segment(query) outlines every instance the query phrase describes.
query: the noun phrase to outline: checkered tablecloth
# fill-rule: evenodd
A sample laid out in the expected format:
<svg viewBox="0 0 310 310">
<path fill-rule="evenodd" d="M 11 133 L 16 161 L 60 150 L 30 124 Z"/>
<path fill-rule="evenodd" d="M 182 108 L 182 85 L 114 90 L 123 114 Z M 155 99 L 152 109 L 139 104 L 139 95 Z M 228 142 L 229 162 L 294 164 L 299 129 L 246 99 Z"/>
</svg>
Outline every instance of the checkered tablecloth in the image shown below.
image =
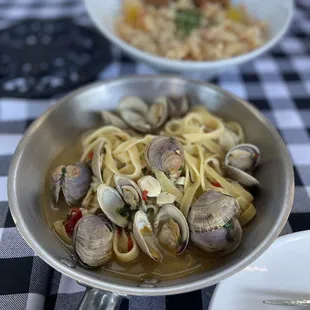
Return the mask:
<svg viewBox="0 0 310 310">
<path fill-rule="evenodd" d="M 293 23 L 289 32 L 279 45 L 270 52 L 251 62 L 221 75 L 211 81 L 244 99 L 248 100 L 262 111 L 265 116 L 276 126 L 287 145 L 293 159 L 296 186 L 294 207 L 285 232 L 305 230 L 310 228 L 310 64 L 310 0 L 298 0 Z M 6 188 L 8 169 L 14 151 L 24 132 L 34 119 L 41 115 L 56 100 L 29 100 L 0 98 L 0 298 L 0 309 L 11 310 L 39 310 L 44 309 L 71 310 L 76 308 L 81 299 L 84 289 L 74 281 L 54 270 L 43 262 L 25 243 L 15 227 L 8 206 Z M 82 3 L 76 0 L 0 0 L 0 28 L 4 28 L 21 19 L 30 17 L 44 18 L 73 17 L 77 22 L 87 25 L 91 25 Z M 207 309 L 214 287 L 186 294 L 166 297 L 136 297 L 123 301 L 121 309 L 139 310 L 186 309 L 198 310 Z M 157 72 L 143 64 L 134 62 L 114 47 L 106 46 L 113 49 L 114 61 L 96 78 L 103 79 L 129 74 L 151 74 Z"/>
</svg>

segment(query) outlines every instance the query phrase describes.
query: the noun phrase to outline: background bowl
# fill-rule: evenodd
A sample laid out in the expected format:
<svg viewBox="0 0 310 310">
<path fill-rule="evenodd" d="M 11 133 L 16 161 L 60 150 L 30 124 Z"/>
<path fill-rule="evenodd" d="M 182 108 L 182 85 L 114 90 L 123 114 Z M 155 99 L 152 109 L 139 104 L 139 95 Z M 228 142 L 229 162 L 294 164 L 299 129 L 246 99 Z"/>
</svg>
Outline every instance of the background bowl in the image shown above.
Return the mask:
<svg viewBox="0 0 310 310">
<path fill-rule="evenodd" d="M 198 289 L 209 286 L 224 279 L 245 267 L 265 251 L 281 232 L 292 207 L 294 184 L 292 165 L 286 148 L 277 132 L 263 116 L 248 103 L 212 85 L 166 76 L 137 76 L 92 84 L 74 92 L 61 100 L 33 123 L 18 146 L 9 171 L 8 194 L 11 212 L 17 227 L 27 242 L 40 257 L 57 270 L 89 286 L 134 295 L 161 295 L 174 294 Z M 236 251 L 229 255 L 221 266 L 179 279 L 161 282 L 149 287 L 142 287 L 139 281 L 121 279 L 79 267 L 70 268 L 59 259 L 64 257 L 70 259 L 70 255 L 64 248 L 46 223 L 41 197 L 47 171 L 54 158 L 86 129 L 101 124 L 97 111 L 115 109 L 120 98 L 127 95 L 137 95 L 149 101 L 159 95 L 177 95 L 188 94 L 190 99 L 204 105 L 213 113 L 227 119 L 238 121 L 244 128 L 247 141 L 256 144 L 261 150 L 261 164 L 255 175 L 262 185 L 255 198 L 255 205 L 257 209 L 257 215 L 246 228 L 242 242 Z"/>
<path fill-rule="evenodd" d="M 198 72 L 203 72 L 208 77 L 212 76 L 228 69 L 234 66 L 239 65 L 256 57 L 267 51 L 277 43 L 285 33 L 290 23 L 293 14 L 294 0 L 272 0 L 268 1 L 258 0 L 241 0 L 231 1 L 235 4 L 243 4 L 248 10 L 250 14 L 267 23 L 269 28 L 269 37 L 267 42 L 262 46 L 246 54 L 236 57 L 222 60 L 212 61 L 187 61 L 183 60 L 179 61 L 156 56 L 138 49 L 128 44 L 117 35 L 115 31 L 115 22 L 121 15 L 122 6 L 123 0 L 84 0 L 87 11 L 94 22 L 103 35 L 136 60 L 144 62 L 155 68 L 166 71 L 175 72 L 187 72 L 191 73 Z"/>
</svg>

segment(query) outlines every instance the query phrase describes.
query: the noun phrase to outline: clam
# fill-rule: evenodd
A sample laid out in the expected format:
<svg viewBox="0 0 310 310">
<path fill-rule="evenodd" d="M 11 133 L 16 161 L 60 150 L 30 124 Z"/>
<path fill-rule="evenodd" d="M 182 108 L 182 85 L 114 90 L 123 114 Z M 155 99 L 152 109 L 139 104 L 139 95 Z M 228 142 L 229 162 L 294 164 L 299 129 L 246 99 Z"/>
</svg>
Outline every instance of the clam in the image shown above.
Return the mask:
<svg viewBox="0 0 310 310">
<path fill-rule="evenodd" d="M 93 158 L 92 157 L 91 165 L 92 171 L 95 177 L 101 182 L 103 182 L 102 175 L 102 167 L 104 159 L 104 140 L 102 139 L 98 141 L 98 142 L 94 149 Z"/>
<path fill-rule="evenodd" d="M 126 228 L 114 227 L 113 249 L 114 252 L 116 256 L 120 261 L 125 262 L 130 262 L 134 260 L 138 257 L 140 251 L 138 246 L 131 231 L 130 231 Z"/>
<path fill-rule="evenodd" d="M 145 207 L 145 211 L 150 222 L 153 223 L 155 218 L 155 217 L 159 211 L 159 207 L 156 205 L 151 203 L 147 203 Z"/>
<path fill-rule="evenodd" d="M 151 125 L 146 122 L 146 120 L 145 116 L 142 115 L 130 110 L 123 110 L 125 111 L 121 111 L 120 114 L 124 121 L 134 129 L 140 132 L 146 133 L 147 132 L 151 130 Z"/>
<path fill-rule="evenodd" d="M 240 139 L 235 131 L 227 125 L 225 125 L 224 130 L 224 131 L 221 136 L 220 134 L 219 141 L 219 143 L 225 151 L 227 151 L 233 147 L 240 143 Z"/>
<path fill-rule="evenodd" d="M 203 250 L 209 253 L 218 253 L 223 256 L 228 254 L 235 250 L 239 245 L 241 241 L 242 235 L 242 230 L 239 221 L 234 216 L 226 225 L 220 228 L 213 231 L 201 232 L 191 232 L 190 238 L 191 242 Z"/>
<path fill-rule="evenodd" d="M 124 201 L 129 205 L 132 210 L 136 210 L 139 208 L 141 204 L 144 205 L 144 202 L 142 198 L 142 194 L 140 189 L 136 183 L 132 180 L 123 175 L 115 174 L 114 177 L 116 188 L 120 194 L 123 198 Z"/>
<path fill-rule="evenodd" d="M 112 249 L 113 229 L 111 224 L 104 217 L 100 217 L 95 215 L 87 215 L 80 219 L 75 227 L 73 235 L 73 250 L 75 258 L 79 261 L 81 265 L 91 268 L 98 267 L 107 262 L 111 257 L 112 253 Z"/>
<path fill-rule="evenodd" d="M 154 227 L 158 241 L 165 247 L 179 255 L 183 253 L 187 246 L 189 239 L 189 230 L 187 222 L 184 216 L 181 211 L 172 204 L 166 204 L 161 208 L 156 217 L 154 221 Z"/>
<path fill-rule="evenodd" d="M 91 180 L 91 174 L 86 164 L 78 163 L 74 165 L 63 165 L 56 168 L 52 174 L 53 194 L 57 204 L 59 200 L 61 190 L 68 205 L 72 205 L 76 204 L 79 200 L 85 196 L 88 190 Z"/>
<path fill-rule="evenodd" d="M 168 118 L 169 115 L 168 110 L 168 105 L 167 98 L 165 97 L 158 97 L 152 105 L 148 113 L 147 118 L 148 123 L 151 124 L 154 129 L 156 129 L 160 127 L 165 123 Z"/>
<path fill-rule="evenodd" d="M 133 234 L 136 241 L 142 251 L 154 260 L 158 262 L 162 261 L 162 255 L 156 244 L 156 239 L 153 232 L 153 229 L 148 219 L 147 215 L 144 211 L 140 210 L 136 212 L 133 223 Z"/>
<path fill-rule="evenodd" d="M 254 186 L 259 184 L 258 180 L 249 174 L 257 167 L 260 159 L 260 152 L 258 148 L 254 145 L 250 144 L 241 144 L 234 147 L 226 154 L 225 161 L 225 170 L 227 175 L 232 179 L 240 183 L 241 185 L 251 187 L 249 186 Z"/>
<path fill-rule="evenodd" d="M 128 224 L 129 210 L 127 210 L 125 203 L 118 191 L 111 187 L 104 184 L 100 184 L 97 190 L 97 199 L 101 209 L 104 213 L 112 222 L 118 226 L 122 227 L 126 227 Z"/>
<path fill-rule="evenodd" d="M 169 113 L 170 117 L 174 118 L 178 118 L 182 117 L 188 112 L 189 108 L 189 101 L 186 95 L 183 96 L 176 97 L 170 97 L 166 100 L 168 101 Z"/>
<path fill-rule="evenodd" d="M 121 129 L 128 129 L 128 127 L 124 121 L 118 116 L 115 114 L 111 112 L 106 111 L 102 111 L 101 114 L 103 120 L 105 125 L 112 125 L 117 127 Z"/>
<path fill-rule="evenodd" d="M 158 180 L 155 178 L 149 175 L 145 176 L 144 176 L 137 181 L 138 184 L 142 192 L 145 192 L 148 197 L 156 197 L 160 195 L 161 191 L 161 186 Z"/>
<path fill-rule="evenodd" d="M 142 100 L 138 97 L 132 96 L 128 96 L 122 98 L 118 105 L 118 111 L 121 112 L 126 110 L 130 110 L 144 116 L 146 116 L 148 112 L 149 108 L 147 104 Z"/>
<path fill-rule="evenodd" d="M 222 227 L 230 221 L 232 217 L 237 217 L 240 213 L 240 208 L 239 204 L 236 199 L 230 196 L 213 189 L 210 189 L 202 194 L 192 206 L 189 215 L 188 220 L 189 226 L 191 231 L 198 232 L 212 231 Z"/>
<path fill-rule="evenodd" d="M 146 119 L 148 111 L 148 105 L 138 97 L 131 96 L 127 97 L 124 97 L 120 102 L 118 107 L 119 113 L 122 118 L 125 122 L 127 124 L 134 129 L 141 132 L 147 132 L 151 130 L 151 125 L 147 123 Z"/>
<path fill-rule="evenodd" d="M 157 136 L 152 140 L 149 143 L 146 147 L 145 152 L 145 156 L 148 163 L 151 167 L 164 172 L 170 177 L 178 177 L 182 170 L 184 165 L 184 152 L 182 147 L 174 138 L 161 136 Z"/>
</svg>

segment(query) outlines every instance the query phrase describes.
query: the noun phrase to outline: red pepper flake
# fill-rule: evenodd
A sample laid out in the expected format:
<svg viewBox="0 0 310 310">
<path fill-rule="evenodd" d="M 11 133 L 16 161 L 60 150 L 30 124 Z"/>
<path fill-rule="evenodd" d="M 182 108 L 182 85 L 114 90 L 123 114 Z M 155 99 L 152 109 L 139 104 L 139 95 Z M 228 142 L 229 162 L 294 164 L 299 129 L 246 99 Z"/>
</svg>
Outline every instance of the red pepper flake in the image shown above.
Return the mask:
<svg viewBox="0 0 310 310">
<path fill-rule="evenodd" d="M 121 228 L 119 227 L 117 227 L 117 233 L 120 238 L 121 235 Z"/>
<path fill-rule="evenodd" d="M 77 208 L 73 208 L 64 223 L 64 226 L 66 231 L 68 235 L 69 236 L 71 237 L 73 233 L 75 226 L 79 219 L 81 219 L 83 215 L 81 210 Z"/>
<path fill-rule="evenodd" d="M 221 184 L 216 181 L 210 183 L 213 185 L 213 186 L 222 188 Z"/>
<path fill-rule="evenodd" d="M 94 153 L 93 151 L 92 151 L 88 153 L 88 157 L 91 161 L 93 159 Z"/>
<path fill-rule="evenodd" d="M 143 190 L 142 193 L 142 198 L 145 202 L 147 200 L 147 196 L 148 192 L 147 190 Z"/>
</svg>

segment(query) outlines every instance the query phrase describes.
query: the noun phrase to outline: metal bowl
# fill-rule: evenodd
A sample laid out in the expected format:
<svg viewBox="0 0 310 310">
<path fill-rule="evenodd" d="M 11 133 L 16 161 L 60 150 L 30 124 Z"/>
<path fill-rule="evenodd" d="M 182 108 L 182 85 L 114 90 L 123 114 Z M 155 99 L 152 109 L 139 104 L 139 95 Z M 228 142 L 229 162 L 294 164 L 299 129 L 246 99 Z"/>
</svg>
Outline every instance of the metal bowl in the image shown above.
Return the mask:
<svg viewBox="0 0 310 310">
<path fill-rule="evenodd" d="M 17 148 L 10 168 L 8 186 L 8 194 L 11 211 L 17 227 L 28 244 L 44 261 L 59 271 L 87 286 L 122 294 L 137 295 L 164 295 L 181 293 L 198 289 L 212 285 L 230 276 L 247 266 L 266 250 L 280 233 L 286 222 L 292 206 L 294 189 L 294 182 L 292 164 L 287 150 L 278 133 L 266 119 L 250 104 L 212 85 L 166 76 L 135 76 L 91 84 L 70 94 L 62 99 L 32 124 Z M 46 223 L 43 207 L 40 199 L 47 170 L 54 158 L 83 131 L 101 123 L 96 111 L 115 108 L 120 98 L 126 95 L 137 95 L 149 100 L 159 95 L 171 94 L 180 95 L 186 93 L 199 104 L 204 104 L 213 113 L 227 119 L 238 121 L 244 128 L 247 141 L 255 144 L 261 149 L 261 163 L 256 175 L 262 186 L 255 197 L 257 215 L 246 228 L 241 246 L 225 260 L 222 265 L 203 272 L 178 279 L 156 283 L 145 283 L 113 277 L 77 266 L 71 262 L 71 258 Z"/>
</svg>

